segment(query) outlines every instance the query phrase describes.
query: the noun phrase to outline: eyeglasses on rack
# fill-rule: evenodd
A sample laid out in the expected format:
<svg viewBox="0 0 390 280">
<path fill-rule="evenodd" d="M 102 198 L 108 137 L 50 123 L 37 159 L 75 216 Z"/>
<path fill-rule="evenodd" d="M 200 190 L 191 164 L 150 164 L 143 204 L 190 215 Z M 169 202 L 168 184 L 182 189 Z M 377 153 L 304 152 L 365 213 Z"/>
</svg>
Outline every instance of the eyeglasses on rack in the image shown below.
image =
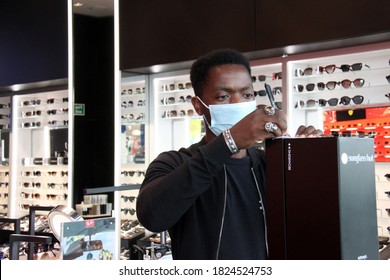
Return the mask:
<svg viewBox="0 0 390 280">
<path fill-rule="evenodd" d="M 41 127 L 41 122 L 27 122 L 25 123 L 21 123 L 21 127 L 24 128 L 36 128 Z"/>
<path fill-rule="evenodd" d="M 133 107 L 133 101 L 129 100 L 131 101 L 125 102 L 127 101 L 123 101 L 121 105 L 122 108 L 129 108 Z"/>
<path fill-rule="evenodd" d="M 48 125 L 51 126 L 56 126 L 56 125 L 60 126 L 64 125 L 62 126 L 67 126 L 69 122 L 68 120 L 61 120 L 63 121 L 55 120 L 50 120 L 52 121 L 48 121 Z"/>
<path fill-rule="evenodd" d="M 360 70 L 364 67 L 366 67 L 370 69 L 370 66 L 366 65 L 368 64 L 359 63 L 355 63 L 351 65 L 345 64 L 340 65 L 339 69 L 340 68 L 343 72 L 353 71 L 357 71 Z"/>
<path fill-rule="evenodd" d="M 165 105 L 172 104 L 176 103 L 175 102 L 175 98 L 173 97 L 163 97 L 165 98 L 161 99 L 161 103 Z"/>
<path fill-rule="evenodd" d="M 335 64 L 330 64 L 332 65 L 328 65 L 323 67 L 324 66 L 319 66 L 318 68 L 318 72 L 322 74 L 324 72 L 329 73 L 327 74 L 332 74 L 335 70 L 337 68 Z"/>
<path fill-rule="evenodd" d="M 47 113 L 48 115 L 52 115 L 61 114 L 68 113 L 68 108 L 59 108 L 61 109 L 56 109 L 48 110 Z"/>
<path fill-rule="evenodd" d="M 6 199 L 7 197 L 8 199 L 8 193 L 0 193 L 0 198 Z"/>
<path fill-rule="evenodd" d="M 128 196 L 122 195 L 121 197 L 124 201 L 125 202 L 134 202 L 136 198 L 135 196 Z"/>
<path fill-rule="evenodd" d="M 27 177 L 36 176 L 40 176 L 42 175 L 41 171 L 25 171 L 23 174 L 23 176 Z"/>
<path fill-rule="evenodd" d="M 68 188 L 68 183 L 47 183 L 47 187 L 50 189 L 52 189 L 57 188 L 57 187 L 61 189 L 66 188 Z"/>
<path fill-rule="evenodd" d="M 316 85 L 317 85 L 318 90 L 322 91 L 326 88 L 329 90 L 334 90 L 336 86 L 336 85 L 340 85 L 341 82 L 331 81 L 330 81 L 326 83 L 322 82 L 320 82 L 316 84 L 312 83 L 310 83 L 305 86 L 299 84 L 294 86 L 295 91 L 300 92 L 301 92 L 305 89 L 308 91 L 312 91 L 314 90 Z"/>
<path fill-rule="evenodd" d="M 39 99 L 33 99 L 31 100 L 27 100 L 22 102 L 21 105 L 22 106 L 30 106 L 39 105 L 41 104 L 41 100 Z"/>
<path fill-rule="evenodd" d="M 34 111 L 25 111 L 21 112 L 22 117 L 29 117 L 36 116 L 40 116 L 42 112 L 40 111 L 42 110 L 38 110 Z"/>
<path fill-rule="evenodd" d="M 356 88 L 361 88 L 365 84 L 365 80 L 361 78 L 358 78 L 352 81 L 348 79 L 345 79 L 340 82 L 341 86 L 346 89 L 351 87 L 352 83 Z"/>
<path fill-rule="evenodd" d="M 125 176 L 129 176 L 133 177 L 136 173 L 137 176 L 145 176 L 145 171 L 137 170 L 130 170 L 128 171 L 121 171 L 121 175 Z"/>
<path fill-rule="evenodd" d="M 192 84 L 189 82 L 185 83 L 184 85 L 184 83 L 180 83 L 177 85 L 179 90 L 191 89 L 192 88 Z"/>
<path fill-rule="evenodd" d="M 41 197 L 39 193 L 31 193 L 21 192 L 20 195 L 23 199 L 40 199 Z"/>
<path fill-rule="evenodd" d="M 134 215 L 136 211 L 135 209 L 131 208 L 122 208 L 121 211 L 124 212 L 125 215 L 130 214 L 130 215 Z"/>
<path fill-rule="evenodd" d="M 281 96 L 282 92 L 282 87 L 274 87 L 272 90 L 273 95 L 280 94 Z"/>
<path fill-rule="evenodd" d="M 338 98 L 332 98 L 328 100 L 323 99 L 319 99 L 319 105 L 322 107 L 326 106 L 326 104 L 329 104 L 329 106 L 335 106 L 339 104 L 344 105 L 349 105 L 351 101 L 352 100 L 355 105 L 358 105 L 363 103 L 364 99 L 364 97 L 360 95 L 357 95 L 351 98 L 347 96 L 344 96 L 340 98 L 340 102 L 338 102 Z"/>
<path fill-rule="evenodd" d="M 41 183 L 39 182 L 23 182 L 21 183 L 24 188 L 41 188 Z"/>
<path fill-rule="evenodd" d="M 181 96 L 179 98 L 179 102 L 182 102 L 180 103 L 185 102 L 191 102 L 192 98 L 192 96 L 190 95 L 185 96 L 187 97 Z"/>
<path fill-rule="evenodd" d="M 254 96 L 257 97 L 255 96 L 260 96 L 261 97 L 266 96 L 266 91 L 264 90 L 260 90 L 258 91 L 254 91 Z"/>
<path fill-rule="evenodd" d="M 371 67 L 366 64 L 360 63 L 355 63 L 351 65 L 347 64 L 343 64 L 339 67 L 334 64 L 326 65 L 328 66 L 308 67 L 303 70 L 301 69 L 296 69 L 295 72 L 295 76 L 299 77 L 300 76 L 308 76 L 313 75 L 313 73 L 323 74 L 325 72 L 329 74 L 333 74 L 336 69 L 341 69 L 342 72 L 355 71 L 361 70 L 364 67 L 370 68 Z"/>
<path fill-rule="evenodd" d="M 57 195 L 59 194 L 46 194 L 46 198 L 49 200 L 67 200 L 67 194 Z"/>
<path fill-rule="evenodd" d="M 194 114 L 194 110 L 192 109 L 190 109 L 186 111 L 184 110 L 180 110 L 179 112 L 179 116 L 177 110 L 167 110 L 163 112 L 162 118 L 172 118 L 180 116 L 193 116 Z"/>
<path fill-rule="evenodd" d="M 328 100 L 324 99 L 314 100 L 315 99 L 310 99 L 306 101 L 300 100 L 296 102 L 295 108 L 309 108 L 314 107 L 317 105 L 321 106 L 319 107 L 324 107 L 328 104 L 330 106 L 345 105 L 349 105 L 352 100 L 355 105 L 357 105 L 362 104 L 364 100 L 364 97 L 360 95 L 357 95 L 353 97 L 344 96 L 340 98 L 340 103 L 338 98 L 332 98 Z"/>
<path fill-rule="evenodd" d="M 46 103 L 49 104 L 59 103 L 63 102 L 67 102 L 68 100 L 68 98 L 63 98 L 62 100 L 60 99 L 54 98 L 50 98 L 46 100 Z"/>
<path fill-rule="evenodd" d="M 251 79 L 252 77 L 252 82 L 256 82 L 257 79 L 259 82 L 263 82 L 267 80 L 268 79 L 266 78 L 271 79 L 273 78 L 270 76 L 263 75 L 260 75 L 256 76 L 252 76 Z M 276 73 L 274 73 L 275 75 L 276 78 Z M 281 73 L 280 74 L 281 76 Z"/>
<path fill-rule="evenodd" d="M 360 95 L 357 95 L 351 98 L 347 96 L 344 96 L 340 98 L 340 102 L 339 104 L 345 105 L 349 105 L 351 101 L 352 100 L 355 105 L 358 105 L 363 103 L 364 99 L 364 97 Z"/>
</svg>

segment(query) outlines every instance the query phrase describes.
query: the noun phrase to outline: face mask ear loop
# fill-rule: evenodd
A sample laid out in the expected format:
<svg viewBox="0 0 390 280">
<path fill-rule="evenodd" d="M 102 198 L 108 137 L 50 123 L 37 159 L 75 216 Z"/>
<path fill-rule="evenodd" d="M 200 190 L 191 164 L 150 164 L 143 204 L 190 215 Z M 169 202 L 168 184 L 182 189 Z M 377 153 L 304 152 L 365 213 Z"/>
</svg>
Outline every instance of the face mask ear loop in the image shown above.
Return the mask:
<svg viewBox="0 0 390 280">
<path fill-rule="evenodd" d="M 205 122 L 210 129 L 212 129 L 209 127 L 211 127 L 204 114 L 202 116 Z"/>
<path fill-rule="evenodd" d="M 209 122 L 207 120 L 204 114 L 202 114 L 202 116 L 205 122 L 210 129 L 211 131 L 211 126 Z M 196 98 L 200 101 L 203 106 L 209 110 L 209 106 L 207 106 L 197 95 Z"/>
<path fill-rule="evenodd" d="M 209 106 L 208 106 L 197 96 L 195 97 L 201 102 L 203 106 L 207 108 L 209 111 Z"/>
</svg>

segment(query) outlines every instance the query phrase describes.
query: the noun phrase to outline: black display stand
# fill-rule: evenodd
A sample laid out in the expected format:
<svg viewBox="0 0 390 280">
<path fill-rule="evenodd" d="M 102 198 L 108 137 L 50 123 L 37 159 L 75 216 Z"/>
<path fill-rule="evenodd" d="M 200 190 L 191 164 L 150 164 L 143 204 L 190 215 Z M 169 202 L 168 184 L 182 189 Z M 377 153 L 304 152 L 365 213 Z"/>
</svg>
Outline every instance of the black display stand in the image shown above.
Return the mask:
<svg viewBox="0 0 390 280">
<path fill-rule="evenodd" d="M 35 236 L 35 223 L 36 211 L 50 211 L 54 208 L 51 206 L 30 206 L 29 209 L 29 236 Z M 41 243 L 33 241 L 29 243 L 28 248 L 28 259 L 31 260 L 33 259 L 34 251 L 34 243 Z M 48 234 L 47 236 L 49 236 L 52 241 L 52 238 L 56 238 L 52 234 Z M 23 240 L 19 237 L 20 241 L 24 241 L 28 242 L 27 240 Z M 51 243 L 51 241 L 50 242 L 40 242 L 43 243 Z M 45 234 L 41 236 L 46 236 Z"/>
<path fill-rule="evenodd" d="M 37 243 L 52 243 L 52 238 L 49 236 L 28 235 L 23 234 L 11 234 L 9 238 L 10 244 L 10 248 L 9 259 L 12 260 L 18 260 L 19 258 L 19 243 L 22 242 L 27 242 L 30 244 L 29 245 Z M 32 260 L 33 258 L 29 256 L 28 255 L 28 260 Z"/>
<path fill-rule="evenodd" d="M 325 137 L 323 138 L 288 138 L 270 139 L 266 141 L 267 187 L 267 228 L 270 259 L 329 260 L 347 259 L 351 260 L 362 259 L 375 260 L 379 258 L 376 207 L 374 144 L 372 138 L 342 137 Z"/>
<path fill-rule="evenodd" d="M 11 218 L 1 217 L 0 219 L 0 223 L 7 223 L 14 224 L 14 229 L 13 231 L 7 230 L 1 230 L 0 233 L 0 242 L 2 243 L 7 241 L 8 240 L 9 242 L 9 238 L 10 234 L 20 234 L 21 231 L 20 220 L 19 218 Z"/>
</svg>

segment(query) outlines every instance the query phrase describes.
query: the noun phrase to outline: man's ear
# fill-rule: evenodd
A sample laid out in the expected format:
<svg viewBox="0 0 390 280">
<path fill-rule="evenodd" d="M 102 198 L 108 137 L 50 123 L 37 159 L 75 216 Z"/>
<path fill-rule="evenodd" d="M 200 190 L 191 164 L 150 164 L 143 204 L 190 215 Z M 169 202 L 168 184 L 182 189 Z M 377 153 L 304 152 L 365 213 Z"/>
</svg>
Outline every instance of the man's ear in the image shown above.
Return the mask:
<svg viewBox="0 0 390 280">
<path fill-rule="evenodd" d="M 203 114 L 203 107 L 199 99 L 195 96 L 194 95 L 191 99 L 192 104 L 194 108 L 198 115 L 202 116 Z"/>
</svg>

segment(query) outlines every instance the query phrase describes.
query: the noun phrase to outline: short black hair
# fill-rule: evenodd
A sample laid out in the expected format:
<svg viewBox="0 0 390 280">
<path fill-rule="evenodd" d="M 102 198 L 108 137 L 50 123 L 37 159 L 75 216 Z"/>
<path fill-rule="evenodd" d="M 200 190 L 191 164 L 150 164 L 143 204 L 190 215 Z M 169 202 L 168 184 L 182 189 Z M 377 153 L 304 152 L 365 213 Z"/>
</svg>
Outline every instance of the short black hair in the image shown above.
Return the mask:
<svg viewBox="0 0 390 280">
<path fill-rule="evenodd" d="M 207 82 L 209 70 L 214 67 L 217 66 L 229 64 L 235 64 L 244 66 L 248 71 L 250 77 L 251 75 L 251 70 L 249 61 L 244 55 L 237 51 L 232 49 L 219 49 L 208 53 L 198 58 L 192 65 L 190 73 L 190 77 L 193 88 L 196 96 L 200 96 L 204 86 Z"/>
</svg>

